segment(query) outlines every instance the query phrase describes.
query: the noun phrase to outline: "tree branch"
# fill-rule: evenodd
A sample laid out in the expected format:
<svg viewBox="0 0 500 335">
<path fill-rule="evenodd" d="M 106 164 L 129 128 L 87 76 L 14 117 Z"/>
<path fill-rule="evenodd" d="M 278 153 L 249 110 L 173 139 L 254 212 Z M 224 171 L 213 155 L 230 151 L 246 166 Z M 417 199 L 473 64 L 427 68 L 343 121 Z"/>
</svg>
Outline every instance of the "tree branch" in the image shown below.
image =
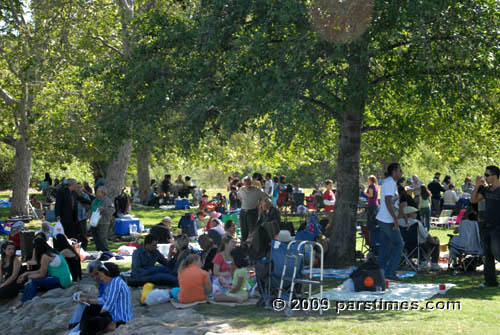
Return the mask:
<svg viewBox="0 0 500 335">
<path fill-rule="evenodd" d="M 15 140 L 12 136 L 8 135 L 1 137 L 0 138 L 0 142 L 2 142 L 8 145 L 13 146 L 15 145 Z"/>
<path fill-rule="evenodd" d="M 371 131 L 385 130 L 389 129 L 387 127 L 379 126 L 366 126 L 361 128 L 361 133 L 363 133 Z"/>
<path fill-rule="evenodd" d="M 326 104 L 320 101 L 307 96 L 301 95 L 299 95 L 299 98 L 304 101 L 312 104 L 326 111 L 332 115 L 335 119 L 340 120 L 340 116 L 338 112 Z"/>
<path fill-rule="evenodd" d="M 0 86 L 0 96 L 8 105 L 12 106 L 18 104 L 19 104 L 20 101 L 16 99 L 15 99 L 6 91 L 2 88 Z"/>
<path fill-rule="evenodd" d="M 105 41 L 102 37 L 98 36 L 93 36 L 92 38 L 101 42 L 104 46 L 117 53 L 121 56 L 125 56 L 123 55 L 125 54 L 116 47 L 111 45 Z"/>
</svg>

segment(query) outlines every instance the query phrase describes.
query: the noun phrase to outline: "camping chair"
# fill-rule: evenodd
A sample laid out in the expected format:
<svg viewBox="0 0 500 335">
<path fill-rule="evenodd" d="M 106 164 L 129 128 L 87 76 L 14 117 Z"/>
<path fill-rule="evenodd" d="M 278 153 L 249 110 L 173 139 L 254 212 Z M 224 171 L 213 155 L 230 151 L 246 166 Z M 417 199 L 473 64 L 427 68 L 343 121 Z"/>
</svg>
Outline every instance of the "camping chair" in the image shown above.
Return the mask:
<svg viewBox="0 0 500 335">
<path fill-rule="evenodd" d="M 364 258 L 366 258 L 369 253 L 373 254 L 373 251 L 371 247 L 371 240 L 370 231 L 369 231 L 367 226 L 365 225 L 361 225 L 360 227 L 359 236 L 361 236 L 362 240 L 361 252 Z"/>
<path fill-rule="evenodd" d="M 479 226 L 477 221 L 462 220 L 459 226 L 459 235 L 455 235 L 447 234 L 450 238 L 448 245 L 449 247 L 449 255 L 448 268 L 452 267 L 460 269 L 466 272 L 475 270 L 476 267 L 482 264 L 483 248 L 482 250 L 480 239 Z"/>
<path fill-rule="evenodd" d="M 412 224 L 408 230 L 406 227 L 400 227 L 400 232 L 404 242 L 404 246 L 402 255 L 402 259 L 400 265 L 402 266 L 406 265 L 410 267 L 414 271 L 418 271 L 418 262 L 420 258 L 420 251 L 418 237 L 418 224 Z M 412 258 L 417 258 L 417 265 L 413 262 Z"/>
<path fill-rule="evenodd" d="M 434 217 L 431 217 L 431 221 L 430 223 L 432 228 L 440 228 L 438 227 L 445 228 L 449 228 L 450 226 L 450 221 L 452 213 L 453 210 L 442 210 L 440 215 L 438 218 Z"/>
</svg>

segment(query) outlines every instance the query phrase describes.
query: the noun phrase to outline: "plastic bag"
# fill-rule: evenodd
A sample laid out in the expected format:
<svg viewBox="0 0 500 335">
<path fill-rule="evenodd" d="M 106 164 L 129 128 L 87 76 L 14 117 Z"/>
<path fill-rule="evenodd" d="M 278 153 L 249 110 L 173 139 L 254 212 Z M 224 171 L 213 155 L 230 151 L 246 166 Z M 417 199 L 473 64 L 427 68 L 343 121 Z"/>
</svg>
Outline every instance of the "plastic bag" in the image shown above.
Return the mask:
<svg viewBox="0 0 500 335">
<path fill-rule="evenodd" d="M 101 217 L 99 210 L 97 210 L 93 212 L 90 218 L 90 226 L 92 227 L 96 227 L 98 224 Z"/>
<path fill-rule="evenodd" d="M 63 234 L 63 235 L 65 234 L 64 229 L 61 222 L 59 221 L 57 221 L 55 227 L 55 231 L 54 236 L 58 235 L 59 234 Z"/>
<path fill-rule="evenodd" d="M 170 290 L 166 289 L 153 289 L 147 296 L 145 300 L 145 304 L 148 305 L 155 305 L 165 303 L 169 301 L 170 299 Z"/>
</svg>

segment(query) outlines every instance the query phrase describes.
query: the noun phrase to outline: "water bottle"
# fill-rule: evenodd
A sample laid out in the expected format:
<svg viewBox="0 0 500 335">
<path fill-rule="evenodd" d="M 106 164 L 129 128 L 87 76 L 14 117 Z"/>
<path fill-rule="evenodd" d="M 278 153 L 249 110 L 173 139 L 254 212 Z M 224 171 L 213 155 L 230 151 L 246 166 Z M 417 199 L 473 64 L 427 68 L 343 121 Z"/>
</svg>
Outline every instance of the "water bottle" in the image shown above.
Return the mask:
<svg viewBox="0 0 500 335">
<path fill-rule="evenodd" d="M 130 235 L 138 234 L 137 233 L 137 226 L 135 224 L 131 224 L 130 226 L 129 224 L 129 231 Z"/>
</svg>

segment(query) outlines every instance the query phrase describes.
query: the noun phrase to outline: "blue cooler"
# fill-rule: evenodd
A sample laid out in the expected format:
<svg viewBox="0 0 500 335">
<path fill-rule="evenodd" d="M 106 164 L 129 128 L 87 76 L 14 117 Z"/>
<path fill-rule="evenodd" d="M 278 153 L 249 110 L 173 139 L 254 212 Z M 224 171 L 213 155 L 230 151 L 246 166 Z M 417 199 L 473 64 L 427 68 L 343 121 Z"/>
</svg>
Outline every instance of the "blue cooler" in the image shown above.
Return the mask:
<svg viewBox="0 0 500 335">
<path fill-rule="evenodd" d="M 115 226 L 114 230 L 116 235 L 129 235 L 130 233 L 129 226 L 132 225 L 136 225 L 137 229 L 138 234 L 139 233 L 141 232 L 140 225 L 140 220 L 138 219 L 128 219 L 116 218 L 115 221 Z"/>
<path fill-rule="evenodd" d="M 182 210 L 191 208 L 189 206 L 189 199 L 185 198 L 181 198 L 183 199 L 176 199 L 175 202 L 175 209 L 180 209 Z"/>
<path fill-rule="evenodd" d="M 56 222 L 55 210 L 51 210 L 47 209 L 45 212 L 45 217 L 46 221 L 51 222 Z"/>
</svg>

